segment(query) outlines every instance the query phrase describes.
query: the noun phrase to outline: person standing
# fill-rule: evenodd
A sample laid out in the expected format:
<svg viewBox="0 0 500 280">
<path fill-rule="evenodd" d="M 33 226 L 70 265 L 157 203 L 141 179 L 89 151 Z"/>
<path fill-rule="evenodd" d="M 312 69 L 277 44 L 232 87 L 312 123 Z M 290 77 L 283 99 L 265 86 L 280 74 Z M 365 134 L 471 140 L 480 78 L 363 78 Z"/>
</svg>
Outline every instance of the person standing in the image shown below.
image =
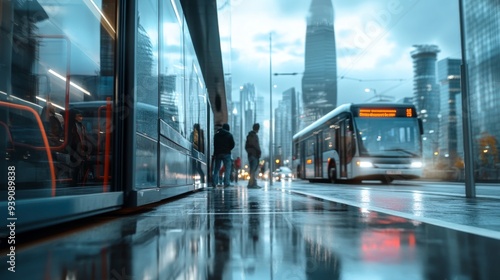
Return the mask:
<svg viewBox="0 0 500 280">
<path fill-rule="evenodd" d="M 212 187 L 218 186 L 219 180 L 219 172 L 221 168 L 221 164 L 223 164 L 225 168 L 224 177 L 223 181 L 225 187 L 230 187 L 230 177 L 232 164 L 231 151 L 234 148 L 235 144 L 233 136 L 230 132 L 229 124 L 225 123 L 217 132 L 214 136 L 214 167 L 212 171 Z"/>
<path fill-rule="evenodd" d="M 199 153 L 204 153 L 204 141 L 202 131 L 199 123 L 195 123 L 193 127 L 193 131 L 191 132 L 190 139 L 192 143 L 192 156 L 193 154 L 192 162 L 192 166 L 195 177 L 199 177 L 200 181 L 201 184 L 205 183 L 205 175 L 201 166 L 201 162 L 197 159 Z"/>
<path fill-rule="evenodd" d="M 70 117 L 69 128 L 70 132 L 69 147 L 70 159 L 71 163 L 74 167 L 72 171 L 72 179 L 73 185 L 77 185 L 84 184 L 87 178 L 86 174 L 88 166 L 87 162 L 90 154 L 89 143 L 85 126 L 82 122 L 83 118 L 82 112 L 73 108 L 70 112 Z"/>
<path fill-rule="evenodd" d="M 261 154 L 261 150 L 259 142 L 259 138 L 257 134 L 259 132 L 260 126 L 258 123 L 255 123 L 252 128 L 252 131 L 249 132 L 247 136 L 245 146 L 245 150 L 247 151 L 250 171 L 250 178 L 248 183 L 247 188 L 262 188 L 257 185 L 256 178 L 256 173 L 258 169 L 259 161 Z"/>
<path fill-rule="evenodd" d="M 62 145 L 63 131 L 64 133 L 61 122 L 57 117 L 55 112 L 55 108 L 52 104 L 48 103 L 42 110 L 41 117 L 47 136 L 49 143 L 51 147 L 57 147 Z"/>
</svg>

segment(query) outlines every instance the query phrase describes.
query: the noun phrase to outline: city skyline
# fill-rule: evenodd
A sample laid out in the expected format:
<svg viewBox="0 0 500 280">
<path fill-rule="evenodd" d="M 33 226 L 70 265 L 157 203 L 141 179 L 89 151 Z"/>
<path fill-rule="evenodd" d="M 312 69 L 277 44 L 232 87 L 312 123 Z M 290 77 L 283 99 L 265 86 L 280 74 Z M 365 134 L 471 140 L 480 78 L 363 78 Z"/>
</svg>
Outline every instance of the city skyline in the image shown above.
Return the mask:
<svg viewBox="0 0 500 280">
<path fill-rule="evenodd" d="M 445 58 L 460 58 L 460 48 L 458 4 L 453 1 L 444 1 L 437 3 L 429 0 L 405 2 L 399 1 L 352 1 L 348 3 L 333 1 L 335 34 L 337 43 L 337 62 L 338 98 L 337 105 L 350 102 L 364 102 L 373 96 L 363 90 L 372 87 L 379 94 L 390 95 L 398 99 L 413 95 L 412 84 L 413 73 L 410 53 L 414 44 L 436 44 L 441 50 L 437 60 Z M 222 51 L 230 53 L 230 63 L 225 64 L 225 73 L 231 73 L 233 99 L 240 84 L 251 83 L 255 85 L 257 95 L 268 96 L 270 89 L 270 55 L 273 73 L 286 73 L 295 72 L 299 75 L 283 75 L 273 77 L 273 107 L 276 108 L 282 92 L 293 86 L 301 93 L 301 81 L 304 70 L 304 58 L 307 14 L 311 1 L 301 1 L 290 6 L 287 1 L 273 1 L 264 5 L 261 1 L 231 1 L 231 7 L 219 10 L 221 21 L 230 15 L 231 28 L 221 27 Z M 269 33 L 273 35 L 273 45 L 269 46 Z M 257 22 L 252 18 L 257 13 L 261 19 Z M 224 43 L 230 41 L 230 47 Z M 265 111 L 268 117 L 269 110 Z"/>
</svg>

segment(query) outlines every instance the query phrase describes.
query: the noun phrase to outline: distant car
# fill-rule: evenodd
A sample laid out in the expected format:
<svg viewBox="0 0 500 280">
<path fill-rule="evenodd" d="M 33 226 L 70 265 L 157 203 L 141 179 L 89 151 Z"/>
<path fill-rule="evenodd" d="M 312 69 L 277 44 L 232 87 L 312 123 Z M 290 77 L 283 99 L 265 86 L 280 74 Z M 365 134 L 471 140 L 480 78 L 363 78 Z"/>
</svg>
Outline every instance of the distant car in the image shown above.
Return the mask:
<svg viewBox="0 0 500 280">
<path fill-rule="evenodd" d="M 273 178 L 277 181 L 279 181 L 293 178 L 293 174 L 290 168 L 286 167 L 281 167 L 277 169 L 273 173 Z"/>
</svg>

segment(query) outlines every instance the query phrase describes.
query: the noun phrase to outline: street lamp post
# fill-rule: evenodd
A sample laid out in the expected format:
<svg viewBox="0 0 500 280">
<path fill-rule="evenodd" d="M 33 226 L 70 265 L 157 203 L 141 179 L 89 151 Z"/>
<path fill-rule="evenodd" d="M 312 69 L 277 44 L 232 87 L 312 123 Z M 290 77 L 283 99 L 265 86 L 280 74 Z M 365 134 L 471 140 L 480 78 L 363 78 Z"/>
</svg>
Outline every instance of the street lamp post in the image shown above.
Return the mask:
<svg viewBox="0 0 500 280">
<path fill-rule="evenodd" d="M 470 117 L 470 111 L 469 80 L 467 57 L 467 50 L 465 34 L 465 28 L 464 7 L 463 0 L 459 0 L 459 11 L 460 29 L 461 51 L 462 60 L 461 67 L 461 88 L 462 114 L 464 149 L 465 186 L 466 198 L 476 198 L 476 187 L 474 175 L 473 158 L 473 144 L 472 129 Z"/>
<path fill-rule="evenodd" d="M 269 36 L 269 67 L 270 73 L 269 71 L 270 81 L 270 127 L 269 132 L 270 130 L 269 141 L 269 178 L 270 186 L 274 185 L 273 184 L 272 172 L 273 170 L 272 165 L 273 167 L 273 153 L 272 149 L 273 145 L 273 116 L 272 118 L 273 113 L 272 108 L 273 110 L 272 103 L 272 92 L 273 94 L 272 85 L 272 33 L 270 33 Z"/>
<path fill-rule="evenodd" d="M 242 162 L 242 167 L 246 161 L 243 155 L 243 145 L 245 137 L 244 132 L 244 113 L 245 115 L 244 107 L 243 102 L 244 104 L 243 97 L 243 91 L 244 87 L 242 84 L 239 88 L 239 97 L 240 101 L 239 106 L 240 118 L 239 116 L 240 122 L 240 155 Z"/>
</svg>

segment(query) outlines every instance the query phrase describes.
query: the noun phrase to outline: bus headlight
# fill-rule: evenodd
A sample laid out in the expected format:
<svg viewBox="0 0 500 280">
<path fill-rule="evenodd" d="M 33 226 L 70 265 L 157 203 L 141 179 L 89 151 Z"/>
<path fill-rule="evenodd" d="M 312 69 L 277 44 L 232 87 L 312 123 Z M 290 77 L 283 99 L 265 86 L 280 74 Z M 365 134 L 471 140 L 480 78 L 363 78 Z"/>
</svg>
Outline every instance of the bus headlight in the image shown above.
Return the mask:
<svg viewBox="0 0 500 280">
<path fill-rule="evenodd" d="M 373 164 L 371 162 L 367 161 L 358 161 L 357 164 L 359 167 L 364 168 L 369 168 L 373 167 Z"/>
<path fill-rule="evenodd" d="M 422 168 L 423 164 L 423 163 L 419 161 L 415 161 L 411 163 L 411 168 Z"/>
</svg>

